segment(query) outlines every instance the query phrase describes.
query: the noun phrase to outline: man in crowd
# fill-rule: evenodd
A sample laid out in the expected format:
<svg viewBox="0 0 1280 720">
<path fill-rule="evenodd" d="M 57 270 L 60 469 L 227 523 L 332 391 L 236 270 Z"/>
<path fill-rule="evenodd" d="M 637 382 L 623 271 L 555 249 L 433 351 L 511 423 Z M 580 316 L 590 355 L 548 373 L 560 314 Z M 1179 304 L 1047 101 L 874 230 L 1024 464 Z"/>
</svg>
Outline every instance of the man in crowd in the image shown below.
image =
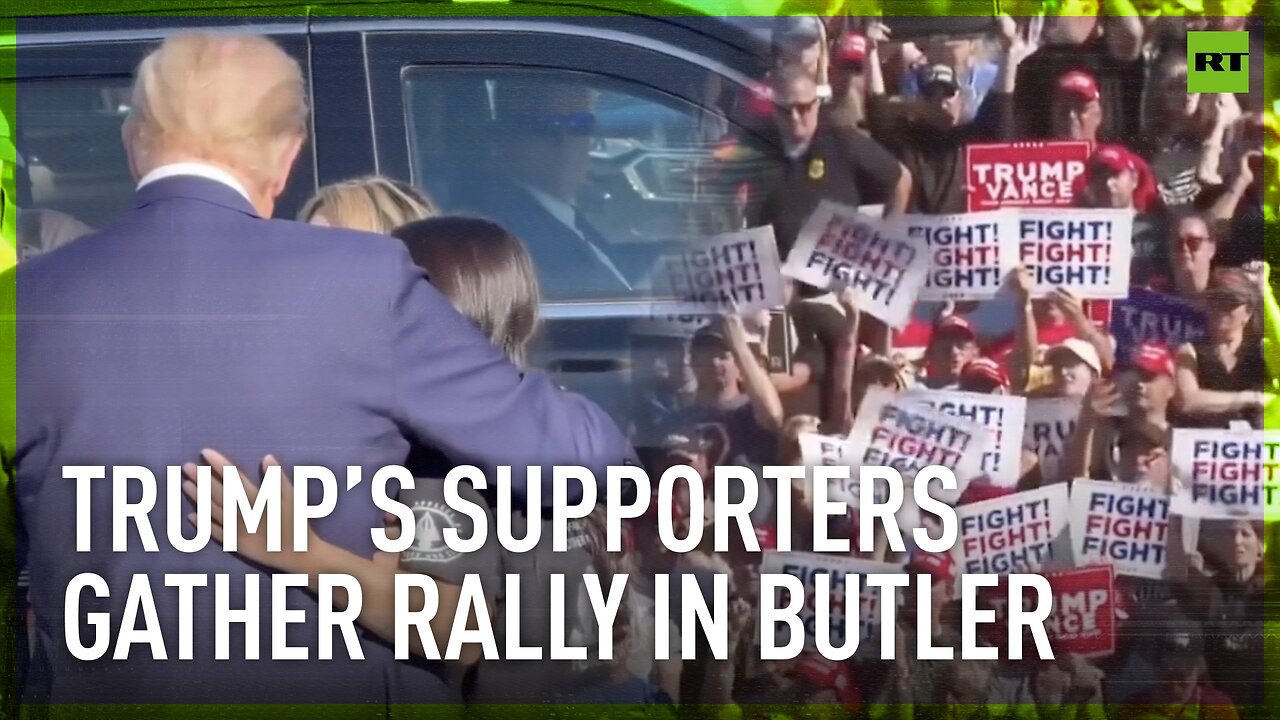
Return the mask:
<svg viewBox="0 0 1280 720">
<path fill-rule="evenodd" d="M 887 145 L 901 160 L 913 177 L 912 193 L 908 208 L 910 212 L 935 214 L 966 212 L 965 146 L 971 143 L 1012 139 L 1012 97 L 1018 65 L 1039 43 L 1035 22 L 1020 32 L 1009 17 L 1000 20 L 1000 36 L 1003 52 L 999 72 L 994 86 L 972 122 L 963 122 L 965 105 L 956 68 L 938 62 L 923 70 L 919 81 L 921 102 L 901 103 L 887 101 L 882 83 L 872 86 L 873 95 L 869 107 L 869 126 L 873 135 Z"/>
<path fill-rule="evenodd" d="M 926 365 L 922 384 L 928 389 L 959 389 L 962 371 L 972 362 L 978 358 L 980 353 L 976 331 L 966 318 L 961 315 L 946 315 L 936 323 L 930 338 L 925 357 Z"/>
<path fill-rule="evenodd" d="M 1103 120 L 1103 112 L 1100 94 L 1096 80 L 1087 73 L 1079 71 L 1069 71 L 1059 78 L 1051 100 L 1051 114 L 1054 140 L 1082 140 L 1094 143 L 1098 142 L 1098 132 Z"/>
<path fill-rule="evenodd" d="M 494 103 L 499 129 L 496 135 L 498 163 L 497 174 L 486 182 L 483 196 L 463 201 L 502 223 L 527 245 L 538 272 L 542 292 L 551 299 L 594 297 L 625 297 L 631 290 L 630 278 L 610 254 L 609 240 L 584 215 L 578 201 L 589 170 L 591 137 L 595 130 L 595 93 L 584 85 L 557 79 L 515 75 L 499 80 L 494 90 Z"/>
<path fill-rule="evenodd" d="M 115 553 L 98 532 L 89 551 L 79 551 L 66 530 L 91 517 L 95 529 L 109 527 L 112 510 L 100 481 L 89 507 L 78 507 L 76 486 L 49 469 L 85 462 L 145 467 L 155 476 L 199 457 L 202 447 L 223 447 L 246 468 L 273 452 L 285 463 L 373 469 L 401 463 L 413 441 L 438 448 L 452 459 L 492 471 L 499 466 L 583 464 L 603 478 L 605 466 L 625 462 L 631 452 L 622 433 L 598 407 L 558 389 L 541 373 L 519 371 L 425 279 L 400 242 L 383 236 L 269 220 L 306 137 L 305 79 L 297 63 L 267 38 L 187 33 L 169 38 L 139 65 L 124 136 L 131 169 L 138 180 L 137 203 L 107 228 L 22 264 L 4 280 L 17 305 L 2 313 L 17 318 L 16 377 L 24 392 L 18 396 L 16 446 L 0 447 L 29 539 L 31 590 L 45 675 L 30 684 L 51 703 L 332 703 L 360 707 L 387 703 L 393 659 L 390 647 L 361 639 L 362 662 L 335 648 L 333 661 L 303 663 L 272 660 L 270 633 L 231 633 L 229 656 L 262 661 L 228 661 L 216 658 L 214 589 L 195 588 L 189 623 L 195 630 L 192 659 L 179 661 L 179 593 L 155 593 L 155 611 L 169 659 L 152 645 L 117 646 L 115 658 L 87 661 L 74 657 L 63 629 L 78 624 L 66 602 L 69 580 L 84 571 L 102 576 L 111 595 L 94 603 L 120 628 L 131 578 L 140 573 L 157 590 L 171 573 L 230 576 L 229 604 L 268 619 L 285 608 L 306 620 L 291 620 L 290 646 L 315 648 L 320 630 L 318 600 L 300 591 L 283 599 L 249 589 L 273 584 L 259 569 L 213 545 L 185 554 L 164 543 L 149 553 L 133 535 L 128 552 Z M 375 554 L 369 528 L 383 526 L 383 516 L 365 487 L 338 493 L 332 513 L 311 526 L 320 536 L 362 557 Z M 147 535 L 163 537 L 193 510 L 161 482 L 157 508 L 140 522 Z M 434 675 L 424 671 L 404 687 L 403 701 L 439 702 L 446 697 Z"/>
</svg>

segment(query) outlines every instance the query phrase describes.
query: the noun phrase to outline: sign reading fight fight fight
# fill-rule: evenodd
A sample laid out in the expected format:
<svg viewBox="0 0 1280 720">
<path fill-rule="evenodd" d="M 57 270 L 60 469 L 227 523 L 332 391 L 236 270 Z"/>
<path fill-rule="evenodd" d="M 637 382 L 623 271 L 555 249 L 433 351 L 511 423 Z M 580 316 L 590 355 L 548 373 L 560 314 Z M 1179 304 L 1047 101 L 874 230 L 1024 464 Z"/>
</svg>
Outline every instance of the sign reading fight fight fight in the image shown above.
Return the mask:
<svg viewBox="0 0 1280 720">
<path fill-rule="evenodd" d="M 974 421 L 990 431 L 988 444 L 983 450 L 981 470 L 994 484 L 1007 487 L 1016 485 L 1021 475 L 1020 457 L 1027 402 L 1025 397 L 942 390 L 912 391 L 902 398 L 903 403 L 917 402 L 949 415 Z"/>
<path fill-rule="evenodd" d="M 1073 181 L 1084 172 L 1090 149 L 1089 141 L 1056 141 L 968 145 L 966 149 L 966 171 L 968 190 L 968 208 L 970 212 L 997 209 L 1003 207 L 1071 207 L 1074 199 Z"/>
<path fill-rule="evenodd" d="M 929 265 L 925 285 L 919 296 L 919 301 L 983 301 L 993 299 L 1018 261 L 1016 244 L 1012 241 L 1017 231 L 1014 216 L 1005 211 L 947 215 L 908 215 L 899 221 L 905 229 L 902 234 L 917 245 L 928 247 Z"/>
<path fill-rule="evenodd" d="M 957 498 L 969 481 L 981 473 L 983 454 L 990 444 L 990 431 L 978 422 L 944 413 L 912 400 L 901 400 L 889 389 L 874 385 L 867 391 L 850 434 L 848 456 L 854 466 L 892 466 L 909 479 L 924 468 L 933 465 L 941 465 L 952 469 L 960 485 L 954 492 Z M 938 494 L 938 499 L 950 499 Z"/>
<path fill-rule="evenodd" d="M 1280 507 L 1280 431 L 1244 431 L 1178 428 L 1173 431 L 1171 456 L 1174 474 L 1181 480 L 1182 485 L 1173 497 L 1171 512 L 1189 517 L 1212 518 L 1264 519 L 1268 512 L 1275 513 Z"/>
<path fill-rule="evenodd" d="M 1169 498 L 1164 494 L 1116 483 L 1077 479 L 1072 484 L 1070 503 L 1070 523 L 1076 565 L 1112 565 L 1119 574 L 1158 580 L 1162 579 L 1167 561 Z"/>
<path fill-rule="evenodd" d="M 1066 484 L 1058 483 L 1051 486 L 961 506 L 956 509 L 959 522 L 959 540 L 953 551 L 957 563 L 963 573 L 982 573 L 1005 574 L 1019 572 L 1037 572 L 1055 559 L 1054 545 L 1067 523 L 1068 497 Z"/>
<path fill-rule="evenodd" d="M 662 277 L 657 290 L 669 292 L 678 299 L 684 312 L 724 312 L 735 308 L 739 312 L 744 313 L 781 306 L 785 303 L 775 238 L 771 227 L 765 226 L 716 236 L 695 242 L 690 248 L 663 256 L 660 266 Z"/>
<path fill-rule="evenodd" d="M 823 288 L 854 288 L 859 309 L 895 328 L 906 326 L 925 279 L 929 261 L 925 250 L 897 236 L 895 223 L 885 223 L 859 213 L 852 208 L 824 200 L 802 228 L 782 270 L 783 274 L 810 285 Z"/>
<path fill-rule="evenodd" d="M 1046 297 L 1058 288 L 1067 289 L 1080 298 L 1115 299 L 1127 297 L 1129 290 L 1133 213 L 1126 209 L 1061 209 L 1049 210 L 1024 209 L 1019 212 L 1018 222 L 1021 262 L 1033 272 L 1032 298 Z"/>
</svg>

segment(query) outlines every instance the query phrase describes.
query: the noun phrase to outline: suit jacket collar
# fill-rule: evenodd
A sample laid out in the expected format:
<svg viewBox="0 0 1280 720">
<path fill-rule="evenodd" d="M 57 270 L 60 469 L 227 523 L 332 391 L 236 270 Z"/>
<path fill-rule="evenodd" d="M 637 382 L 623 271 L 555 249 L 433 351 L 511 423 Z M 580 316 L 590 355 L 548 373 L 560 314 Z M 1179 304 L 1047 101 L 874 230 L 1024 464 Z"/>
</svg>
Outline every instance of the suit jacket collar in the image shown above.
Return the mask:
<svg viewBox="0 0 1280 720">
<path fill-rule="evenodd" d="M 142 208 L 154 203 L 171 199 L 185 199 L 198 200 L 257 217 L 258 213 L 249 201 L 236 190 L 228 185 L 209 178 L 191 175 L 175 175 L 150 182 L 139 188 L 136 193 L 137 208 Z"/>
</svg>

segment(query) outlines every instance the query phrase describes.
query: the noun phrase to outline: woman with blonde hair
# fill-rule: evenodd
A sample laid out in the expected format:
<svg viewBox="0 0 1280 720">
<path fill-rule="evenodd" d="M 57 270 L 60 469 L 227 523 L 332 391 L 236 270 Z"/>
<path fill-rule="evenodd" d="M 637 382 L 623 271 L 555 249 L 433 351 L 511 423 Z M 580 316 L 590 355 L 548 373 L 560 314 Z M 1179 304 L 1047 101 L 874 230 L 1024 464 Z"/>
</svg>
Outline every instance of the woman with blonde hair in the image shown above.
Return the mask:
<svg viewBox="0 0 1280 720">
<path fill-rule="evenodd" d="M 324 186 L 304 206 L 297 217 L 299 221 L 315 225 L 360 230 L 386 235 L 396 228 L 410 222 L 439 215 L 439 209 L 428 195 L 409 184 L 381 176 L 366 176 Z"/>
</svg>

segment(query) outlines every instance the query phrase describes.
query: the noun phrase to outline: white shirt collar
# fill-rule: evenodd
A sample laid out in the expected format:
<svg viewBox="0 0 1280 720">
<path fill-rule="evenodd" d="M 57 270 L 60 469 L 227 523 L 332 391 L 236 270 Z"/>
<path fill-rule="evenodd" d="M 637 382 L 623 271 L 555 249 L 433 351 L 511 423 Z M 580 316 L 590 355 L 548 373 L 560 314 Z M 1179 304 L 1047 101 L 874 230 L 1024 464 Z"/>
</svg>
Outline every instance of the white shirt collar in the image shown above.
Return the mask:
<svg viewBox="0 0 1280 720">
<path fill-rule="evenodd" d="M 163 165 L 148 172 L 139 182 L 136 188 L 140 189 L 147 185 L 169 177 L 182 176 L 196 176 L 215 181 L 230 187 L 252 204 L 249 194 L 243 185 L 231 174 L 219 168 L 207 164 L 195 162 L 182 162 Z"/>
</svg>

